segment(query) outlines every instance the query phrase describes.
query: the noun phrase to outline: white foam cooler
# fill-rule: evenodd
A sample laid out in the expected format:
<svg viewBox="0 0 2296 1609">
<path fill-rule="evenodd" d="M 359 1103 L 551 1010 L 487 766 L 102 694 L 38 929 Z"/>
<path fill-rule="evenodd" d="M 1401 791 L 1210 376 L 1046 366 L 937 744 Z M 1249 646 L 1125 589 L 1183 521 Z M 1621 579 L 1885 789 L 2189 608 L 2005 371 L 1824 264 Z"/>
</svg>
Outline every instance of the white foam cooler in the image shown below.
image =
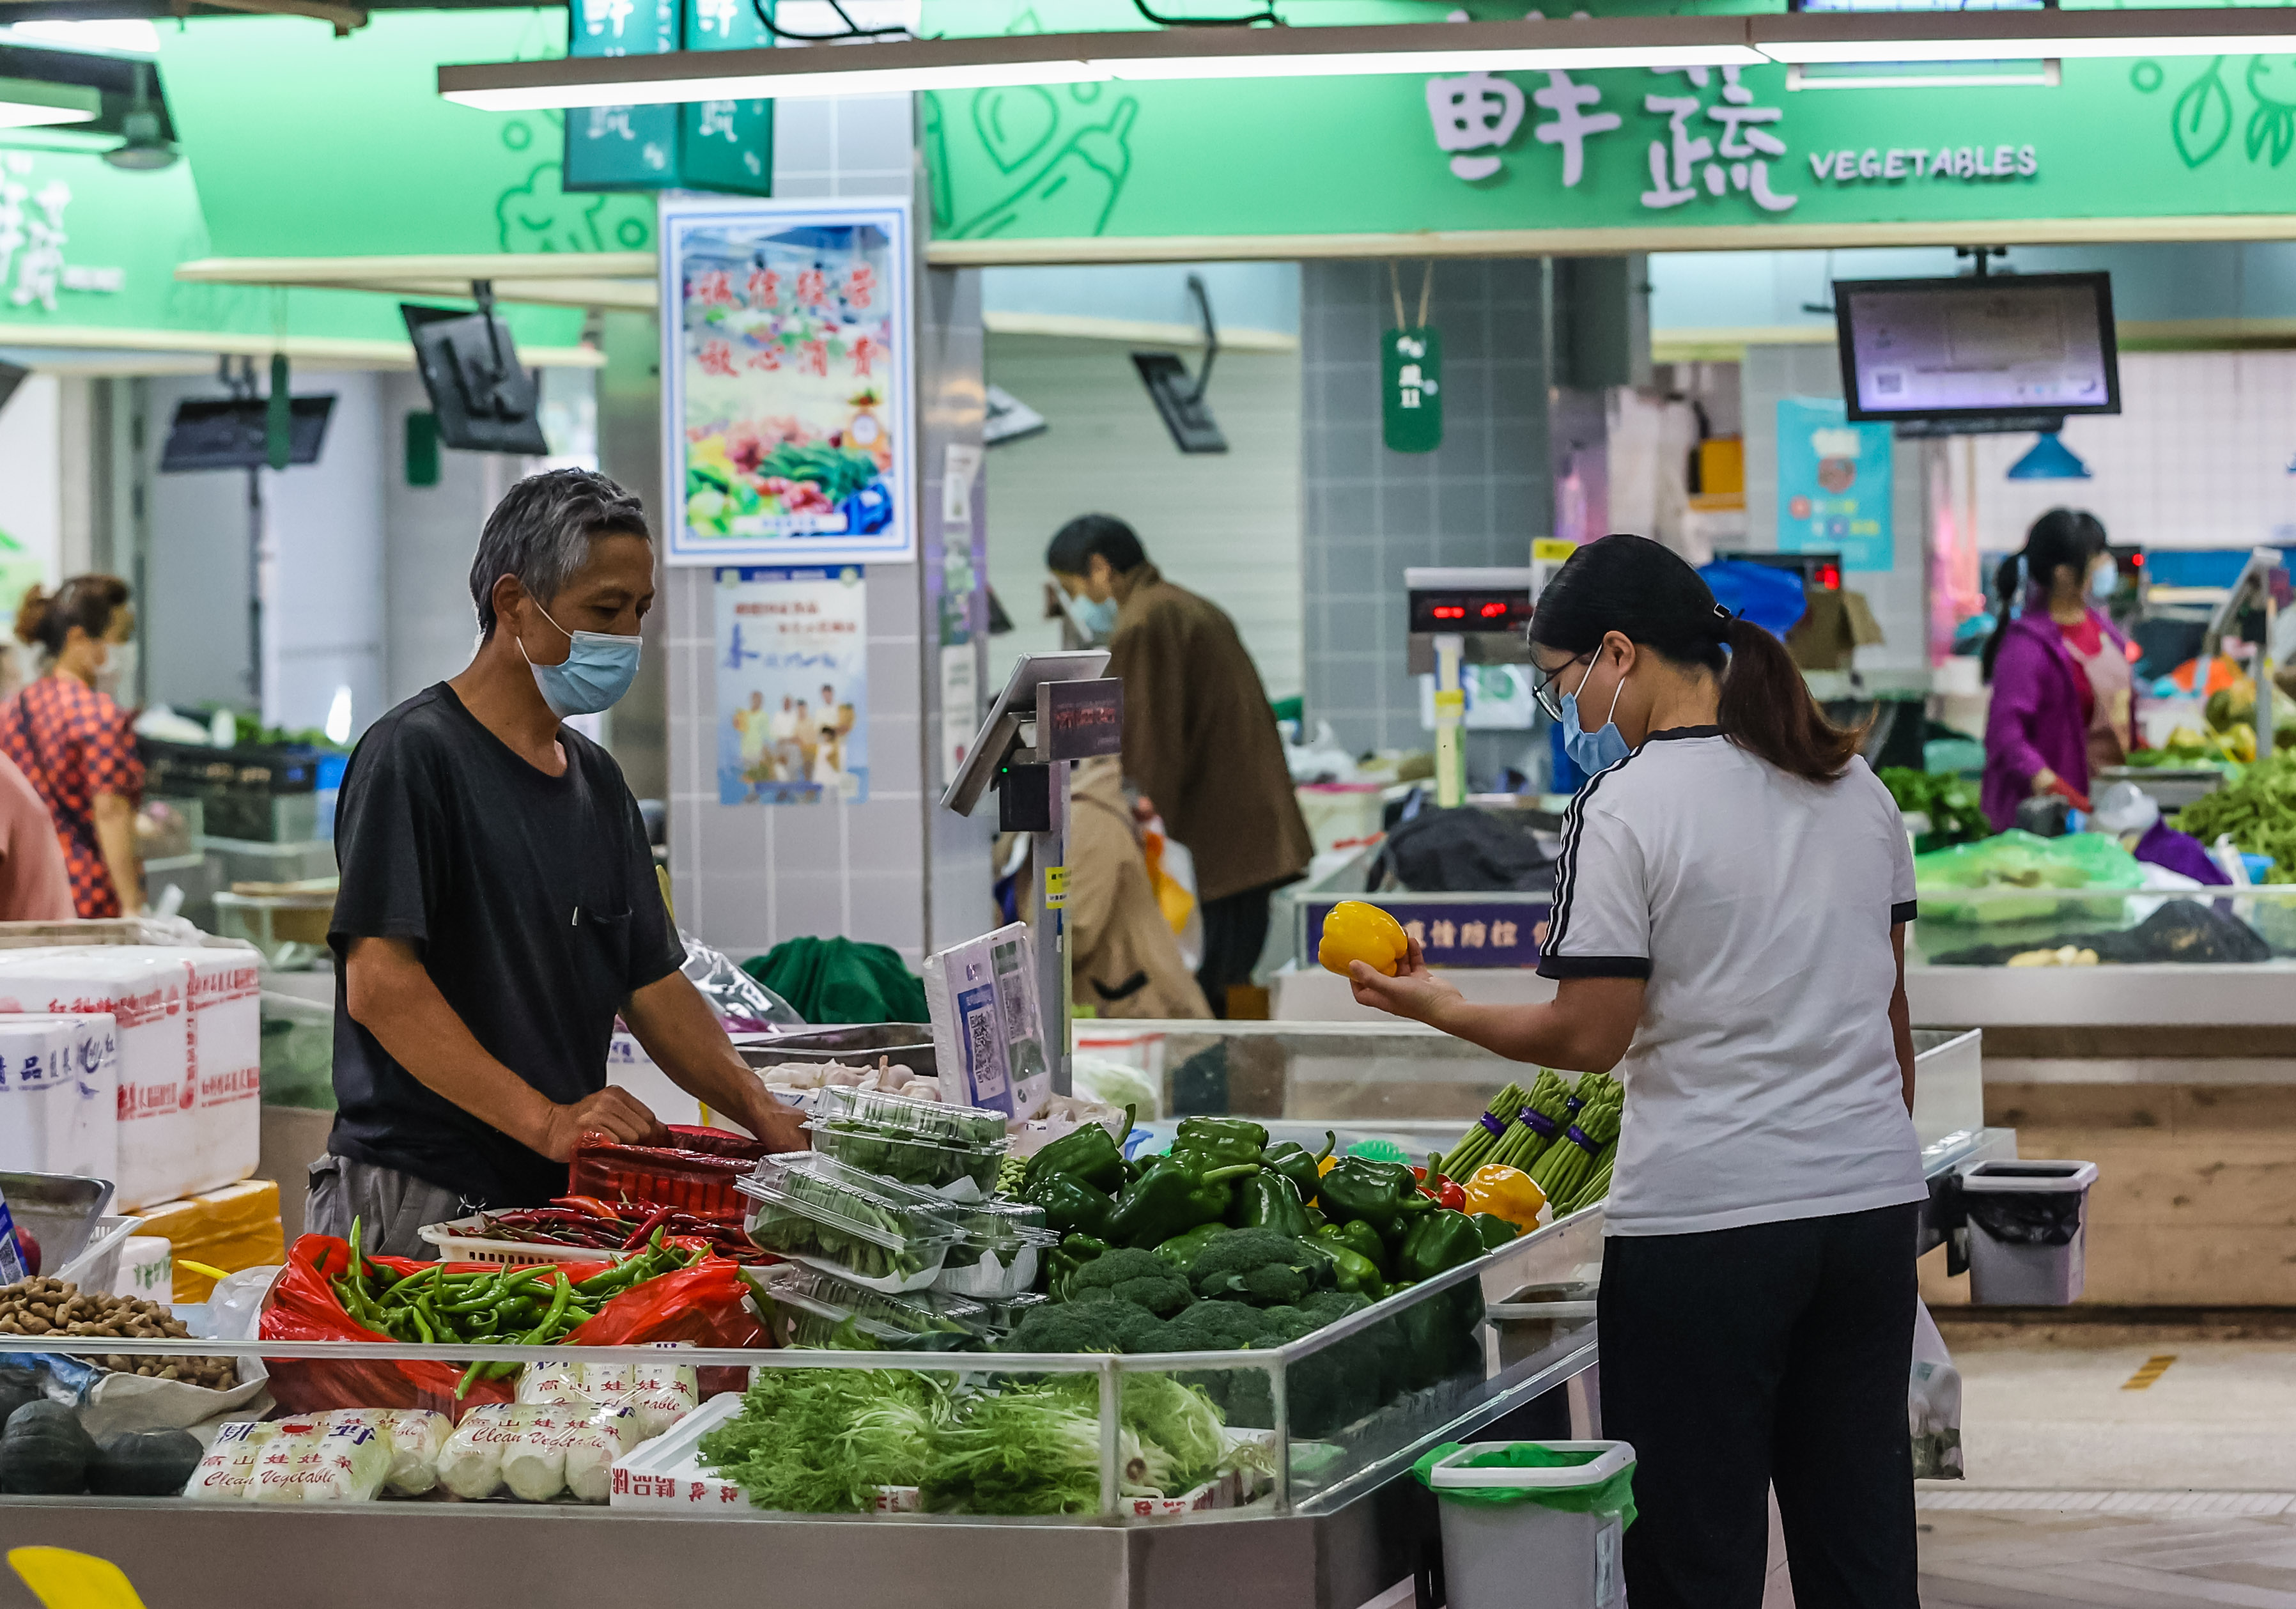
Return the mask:
<svg viewBox="0 0 2296 1609">
<path fill-rule="evenodd" d="M 117 1206 L 129 1211 L 232 1184 L 254 1171 L 259 1154 L 259 1006 L 252 983 L 253 956 L 242 951 L 94 946 L 0 952 L 0 1014 L 109 1013 L 116 1021 L 119 1056 Z"/>
<path fill-rule="evenodd" d="M 65 1174 L 116 1180 L 119 1165 L 119 1059 L 115 1023 L 109 1014 L 25 1014 L 0 1016 L 0 1170 Z"/>
</svg>

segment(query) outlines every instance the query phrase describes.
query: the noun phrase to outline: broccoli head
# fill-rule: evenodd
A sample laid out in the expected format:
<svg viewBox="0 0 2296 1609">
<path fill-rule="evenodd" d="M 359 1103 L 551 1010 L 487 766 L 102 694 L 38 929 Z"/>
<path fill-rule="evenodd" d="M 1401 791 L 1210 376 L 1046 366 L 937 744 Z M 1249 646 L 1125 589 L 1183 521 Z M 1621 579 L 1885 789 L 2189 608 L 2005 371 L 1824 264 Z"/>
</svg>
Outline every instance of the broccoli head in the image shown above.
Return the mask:
<svg viewBox="0 0 2296 1609">
<path fill-rule="evenodd" d="M 1186 1280 L 1176 1268 L 1147 1249 L 1122 1249 L 1108 1252 L 1078 1269 L 1069 1283 L 1068 1304 L 1117 1301 L 1141 1308 L 1161 1318 L 1177 1313 L 1193 1301 Z"/>
<path fill-rule="evenodd" d="M 1048 1353 L 1123 1350 L 1116 1323 L 1118 1313 L 1110 1303 L 1077 1304 L 1059 1303 L 1033 1308 L 1007 1338 L 998 1344 L 998 1350 Z"/>
<path fill-rule="evenodd" d="M 1163 1326 L 1160 1345 L 1154 1350 L 1165 1351 L 1205 1351 L 1238 1350 L 1266 1340 L 1270 1331 L 1263 1311 L 1236 1301 L 1198 1301 Z"/>
<path fill-rule="evenodd" d="M 1195 1261 L 1190 1273 L 1197 1296 L 1206 1299 L 1227 1298 L 1267 1308 L 1293 1305 L 1313 1290 L 1328 1272 L 1328 1263 L 1300 1240 L 1267 1230 L 1244 1228 L 1210 1243 Z"/>
</svg>

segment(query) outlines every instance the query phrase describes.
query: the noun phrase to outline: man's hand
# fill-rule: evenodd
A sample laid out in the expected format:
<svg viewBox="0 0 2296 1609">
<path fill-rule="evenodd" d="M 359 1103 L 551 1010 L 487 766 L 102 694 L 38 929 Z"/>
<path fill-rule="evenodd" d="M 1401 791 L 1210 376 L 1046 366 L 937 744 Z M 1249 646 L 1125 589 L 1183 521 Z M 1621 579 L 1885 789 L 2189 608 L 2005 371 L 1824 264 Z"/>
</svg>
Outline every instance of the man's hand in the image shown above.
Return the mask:
<svg viewBox="0 0 2296 1609">
<path fill-rule="evenodd" d="M 554 1105 L 537 1149 L 553 1162 L 568 1162 L 581 1134 L 600 1131 L 622 1144 L 658 1145 L 667 1144 L 670 1137 L 653 1113 L 626 1089 L 610 1087 L 575 1104 Z"/>
<path fill-rule="evenodd" d="M 1361 1005 L 1414 1021 L 1436 1026 L 1436 1017 L 1463 997 L 1456 987 L 1436 976 L 1428 965 L 1420 942 L 1407 938 L 1408 952 L 1394 977 L 1387 977 L 1362 961 L 1349 963 L 1349 976 L 1355 1000 Z"/>
<path fill-rule="evenodd" d="M 806 1150 L 809 1145 L 809 1137 L 804 1127 L 805 1113 L 776 1099 L 759 1083 L 754 1098 L 747 1104 L 746 1109 L 725 1113 L 766 1144 L 769 1151 L 778 1153 Z"/>
<path fill-rule="evenodd" d="M 775 1151 L 803 1150 L 808 1145 L 800 1114 L 775 1100 L 734 1048 L 706 1000 L 682 973 L 674 972 L 634 993 L 625 1005 L 623 1017 L 651 1058 L 676 1085 L 712 1109 L 738 1122 Z"/>
</svg>

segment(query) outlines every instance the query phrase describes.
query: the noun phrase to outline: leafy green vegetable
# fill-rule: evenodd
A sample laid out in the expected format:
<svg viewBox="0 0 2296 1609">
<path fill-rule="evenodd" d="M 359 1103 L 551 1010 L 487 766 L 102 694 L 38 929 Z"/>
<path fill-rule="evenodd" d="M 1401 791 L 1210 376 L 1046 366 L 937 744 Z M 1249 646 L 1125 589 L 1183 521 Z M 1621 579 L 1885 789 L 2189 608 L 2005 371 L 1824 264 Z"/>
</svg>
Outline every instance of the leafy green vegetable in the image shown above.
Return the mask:
<svg viewBox="0 0 2296 1609">
<path fill-rule="evenodd" d="M 931 1461 L 921 1483 L 924 1506 L 937 1512 L 1029 1515 L 1096 1513 L 1099 1503 L 1100 1432 L 1096 1381 L 1085 1376 L 981 1394 L 967 1400 L 934 1439 Z M 1121 1431 L 1118 1454 L 1137 1485 L 1149 1485 L 1150 1464 L 1136 1433 Z"/>
<path fill-rule="evenodd" d="M 2243 852 L 2270 856 L 2275 864 L 2267 877 L 2276 883 L 2296 878 L 2296 754 L 2284 753 L 2250 764 L 2240 776 L 2183 809 L 2172 825 L 2207 845 L 2226 833 Z"/>
<path fill-rule="evenodd" d="M 738 1416 L 702 1437 L 700 1449 L 702 1465 L 737 1482 L 758 1508 L 808 1513 L 865 1512 L 873 1507 L 878 1487 L 919 1485 L 931 1458 L 933 1437 L 949 1413 L 947 1391 L 937 1377 L 896 1370 L 767 1368 L 758 1369 Z"/>
<path fill-rule="evenodd" d="M 1923 850 L 1943 848 L 1990 836 L 1993 830 L 1982 809 L 1977 790 L 1958 776 L 1921 771 L 1908 768 L 1889 767 L 1876 772 L 1902 812 L 1925 814 L 1931 825 L 1921 841 Z"/>
<path fill-rule="evenodd" d="M 760 479 L 771 477 L 814 482 L 833 504 L 840 502 L 880 478 L 881 472 L 874 458 L 865 452 L 822 445 L 800 445 L 784 441 L 766 456 L 755 472 Z"/>
</svg>

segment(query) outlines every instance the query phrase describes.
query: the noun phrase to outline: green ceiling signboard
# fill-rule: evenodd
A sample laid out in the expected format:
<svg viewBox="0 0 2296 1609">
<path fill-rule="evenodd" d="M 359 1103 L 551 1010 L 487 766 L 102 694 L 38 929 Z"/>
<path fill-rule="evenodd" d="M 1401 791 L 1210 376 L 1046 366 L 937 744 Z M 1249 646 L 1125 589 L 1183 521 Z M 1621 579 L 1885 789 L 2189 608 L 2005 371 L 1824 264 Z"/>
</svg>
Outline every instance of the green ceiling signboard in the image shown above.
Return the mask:
<svg viewBox="0 0 2296 1609">
<path fill-rule="evenodd" d="M 340 40 L 324 26 L 302 18 L 214 18 L 161 27 L 161 74 L 171 112 L 197 160 L 200 195 L 216 256 L 321 257 L 651 250 L 654 241 L 652 197 L 569 193 L 562 187 L 562 123 L 557 112 L 489 114 L 439 100 L 434 78 L 439 62 L 555 57 L 565 53 L 566 12 L 560 9 L 374 12 L 367 25 Z"/>
<path fill-rule="evenodd" d="M 1665 231 L 1669 245 L 1700 231 L 1736 245 L 1760 233 L 1846 231 L 1869 226 L 1946 226 L 1993 220 L 2173 218 L 2205 214 L 2296 215 L 2296 58 L 2066 61 L 2061 86 L 1787 91 L 1784 67 L 1018 87 L 927 96 L 923 120 L 937 240 L 990 242 L 1406 234 L 1423 231 Z"/>
</svg>

